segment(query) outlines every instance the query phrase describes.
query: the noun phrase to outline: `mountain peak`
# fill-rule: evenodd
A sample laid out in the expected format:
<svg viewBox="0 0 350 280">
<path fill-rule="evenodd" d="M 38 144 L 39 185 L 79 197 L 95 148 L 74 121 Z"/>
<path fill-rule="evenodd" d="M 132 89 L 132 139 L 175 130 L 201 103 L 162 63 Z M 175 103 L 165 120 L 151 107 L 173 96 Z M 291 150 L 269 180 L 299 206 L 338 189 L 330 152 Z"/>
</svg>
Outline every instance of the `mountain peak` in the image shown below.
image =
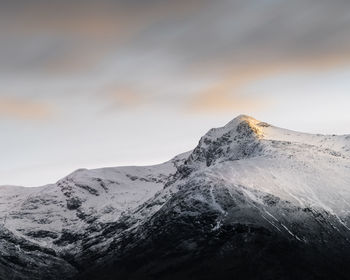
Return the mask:
<svg viewBox="0 0 350 280">
<path fill-rule="evenodd" d="M 263 127 L 265 127 L 269 126 L 269 125 L 254 118 L 250 116 L 241 114 L 232 120 L 221 129 L 226 132 L 231 131 L 235 132 L 238 134 L 242 134 L 246 135 L 250 134 L 254 135 L 260 139 L 263 135 Z"/>
<path fill-rule="evenodd" d="M 245 115 L 239 115 L 223 127 L 215 128 L 208 131 L 201 139 L 186 162 L 186 167 L 200 165 L 204 162 L 206 166 L 209 166 L 219 161 L 219 162 L 229 160 L 235 160 L 252 156 L 257 154 L 259 149 L 259 139 L 263 138 L 263 128 L 270 125 L 259 121 L 252 117 Z"/>
<path fill-rule="evenodd" d="M 232 120 L 231 122 L 235 120 L 236 120 L 245 121 L 243 120 L 250 121 L 259 121 L 255 119 L 255 118 L 248 115 L 242 114 L 241 114 L 239 115 Z"/>
</svg>

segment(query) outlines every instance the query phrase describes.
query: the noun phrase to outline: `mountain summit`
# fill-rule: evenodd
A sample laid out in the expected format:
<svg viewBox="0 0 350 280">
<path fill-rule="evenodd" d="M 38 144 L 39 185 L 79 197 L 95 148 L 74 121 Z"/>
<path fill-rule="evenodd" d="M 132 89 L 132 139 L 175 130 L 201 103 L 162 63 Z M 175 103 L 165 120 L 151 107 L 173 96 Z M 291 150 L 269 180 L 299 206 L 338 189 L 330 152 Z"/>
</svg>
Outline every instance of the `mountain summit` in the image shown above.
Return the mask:
<svg viewBox="0 0 350 280">
<path fill-rule="evenodd" d="M 350 239 L 350 136 L 320 135 L 307 134 L 279 128 L 242 114 L 223 127 L 212 129 L 202 137 L 194 149 L 160 165 L 141 167 L 121 167 L 90 170 L 82 169 L 76 171 L 52 185 L 36 188 L 0 187 L 0 279 L 238 279 L 349 279 Z"/>
</svg>

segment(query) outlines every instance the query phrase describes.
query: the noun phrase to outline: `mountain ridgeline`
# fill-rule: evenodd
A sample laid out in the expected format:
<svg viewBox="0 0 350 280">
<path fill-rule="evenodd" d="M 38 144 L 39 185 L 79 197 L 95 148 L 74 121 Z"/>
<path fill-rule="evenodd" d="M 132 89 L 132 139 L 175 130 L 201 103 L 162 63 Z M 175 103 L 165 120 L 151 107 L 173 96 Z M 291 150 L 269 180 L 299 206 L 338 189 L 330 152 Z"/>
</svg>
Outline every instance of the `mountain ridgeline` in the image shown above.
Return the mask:
<svg viewBox="0 0 350 280">
<path fill-rule="evenodd" d="M 135 279 L 270 279 L 350 279 L 350 135 L 314 135 L 278 128 L 242 114 L 223 127 L 212 129 L 202 137 L 194 150 L 180 155 L 165 163 L 156 166 L 106 168 L 91 170 L 82 169 L 76 171 L 54 184 L 35 188 L 26 188 L 6 186 L 0 187 L 0 280 L 52 279 L 90 280 Z"/>
</svg>

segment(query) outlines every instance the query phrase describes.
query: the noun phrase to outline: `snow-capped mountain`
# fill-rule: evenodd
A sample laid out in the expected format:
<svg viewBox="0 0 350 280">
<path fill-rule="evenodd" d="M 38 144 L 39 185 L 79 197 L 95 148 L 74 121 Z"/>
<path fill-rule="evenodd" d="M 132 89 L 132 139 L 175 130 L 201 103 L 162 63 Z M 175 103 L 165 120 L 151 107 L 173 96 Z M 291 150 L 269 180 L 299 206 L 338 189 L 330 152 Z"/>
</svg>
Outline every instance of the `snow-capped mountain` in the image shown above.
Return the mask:
<svg viewBox="0 0 350 280">
<path fill-rule="evenodd" d="M 0 279 L 256 279 L 350 279 L 348 264 L 350 260 L 350 135 L 343 136 L 306 134 L 278 128 L 250 117 L 241 115 L 223 127 L 212 129 L 202 138 L 194 150 L 180 155 L 166 163 L 147 167 L 122 167 L 91 170 L 78 170 L 52 185 L 36 188 L 0 187 Z"/>
</svg>

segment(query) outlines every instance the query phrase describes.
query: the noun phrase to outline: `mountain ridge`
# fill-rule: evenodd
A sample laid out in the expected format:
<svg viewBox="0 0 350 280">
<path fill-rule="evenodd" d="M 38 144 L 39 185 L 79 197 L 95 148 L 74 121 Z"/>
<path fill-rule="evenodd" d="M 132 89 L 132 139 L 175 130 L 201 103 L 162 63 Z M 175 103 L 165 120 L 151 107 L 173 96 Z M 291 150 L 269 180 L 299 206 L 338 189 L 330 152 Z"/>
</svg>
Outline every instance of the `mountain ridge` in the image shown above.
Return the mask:
<svg viewBox="0 0 350 280">
<path fill-rule="evenodd" d="M 314 135 L 282 129 L 245 115 L 240 115 L 222 127 L 209 130 L 194 149 L 162 164 L 151 166 L 106 168 L 89 170 L 80 169 L 61 179 L 57 183 L 37 188 L 0 188 L 0 232 L 3 236 L 0 245 L 0 279 L 8 279 L 14 275 L 16 279 L 168 279 L 210 279 L 219 274 L 221 279 L 230 279 L 235 275 L 240 279 L 336 279 L 347 279 L 347 263 L 350 258 L 350 136 Z M 300 260 L 311 265 L 305 267 Z M 33 257 L 38 259 L 33 266 Z"/>
</svg>

